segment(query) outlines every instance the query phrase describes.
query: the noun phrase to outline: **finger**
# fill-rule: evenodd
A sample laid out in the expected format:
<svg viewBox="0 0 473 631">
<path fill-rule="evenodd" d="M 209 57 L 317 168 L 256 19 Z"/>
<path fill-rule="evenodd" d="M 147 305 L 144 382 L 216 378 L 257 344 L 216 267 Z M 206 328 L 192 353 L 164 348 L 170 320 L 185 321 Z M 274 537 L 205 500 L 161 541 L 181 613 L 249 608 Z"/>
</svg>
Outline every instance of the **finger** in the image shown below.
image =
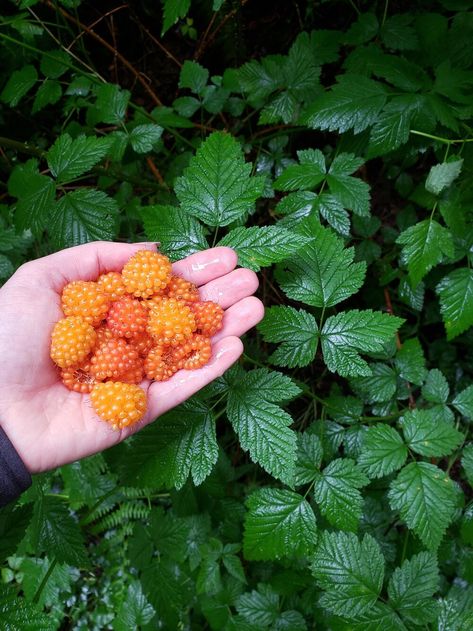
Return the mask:
<svg viewBox="0 0 473 631">
<path fill-rule="evenodd" d="M 189 256 L 173 264 L 173 273 L 186 279 L 199 286 L 200 286 L 221 276 L 227 274 L 236 267 L 237 261 L 237 255 L 231 248 L 223 247 L 216 247 Z"/>
<path fill-rule="evenodd" d="M 33 276 L 37 278 L 46 276 L 53 288 L 58 291 L 67 283 L 73 280 L 96 280 L 101 273 L 112 271 L 120 271 L 129 258 L 139 250 L 156 250 L 156 244 L 147 242 L 133 244 L 98 241 L 66 249 L 31 262 L 24 265 L 20 270 L 27 273 L 29 277 Z"/>
<path fill-rule="evenodd" d="M 180 404 L 212 381 L 219 377 L 239 358 L 243 351 L 243 345 L 240 339 L 236 337 L 226 337 L 215 344 L 212 350 L 212 358 L 209 363 L 196 371 L 181 370 L 166 382 L 152 382 L 148 391 L 148 411 L 150 422 L 170 409 Z"/>
<path fill-rule="evenodd" d="M 254 296 L 250 296 L 241 300 L 226 310 L 224 317 L 222 329 L 211 339 L 214 344 L 221 339 L 230 336 L 235 336 L 240 337 L 250 329 L 258 324 L 264 316 L 264 307 L 262 302 Z"/>
<path fill-rule="evenodd" d="M 259 282 L 256 274 L 251 270 L 240 268 L 208 283 L 199 290 L 201 300 L 217 302 L 225 309 L 236 303 L 242 299 L 254 293 L 258 287 Z"/>
</svg>

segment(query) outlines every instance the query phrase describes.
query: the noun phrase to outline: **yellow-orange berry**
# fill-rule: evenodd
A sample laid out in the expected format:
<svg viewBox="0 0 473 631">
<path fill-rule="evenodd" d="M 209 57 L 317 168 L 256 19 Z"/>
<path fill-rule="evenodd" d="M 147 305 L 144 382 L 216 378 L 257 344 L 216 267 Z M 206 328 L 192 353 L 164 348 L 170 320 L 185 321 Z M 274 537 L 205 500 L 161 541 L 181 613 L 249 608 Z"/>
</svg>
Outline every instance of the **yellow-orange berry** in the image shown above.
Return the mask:
<svg viewBox="0 0 473 631">
<path fill-rule="evenodd" d="M 127 295 L 115 301 L 111 306 L 107 319 L 107 325 L 116 337 L 120 337 L 133 338 L 146 332 L 148 317 L 148 311 L 139 300 Z"/>
<path fill-rule="evenodd" d="M 211 356 L 211 343 L 209 338 L 199 334 L 195 334 L 184 346 L 186 353 L 184 357 L 179 361 L 178 365 L 179 369 L 184 368 L 182 369 L 191 370 L 197 369 L 207 364 Z"/>
<path fill-rule="evenodd" d="M 98 347 L 107 341 L 112 339 L 115 337 L 111 329 L 104 323 L 99 326 L 99 327 L 95 329 L 97 337 L 95 346 Z"/>
<path fill-rule="evenodd" d="M 99 381 L 110 379 L 120 380 L 122 375 L 135 370 L 143 364 L 137 350 L 123 339 L 114 338 L 105 342 L 96 348 L 90 359 L 90 372 Z"/>
<path fill-rule="evenodd" d="M 146 411 L 146 396 L 144 391 L 136 385 L 120 382 L 109 381 L 104 383 L 99 383 L 94 386 L 90 395 L 93 408 L 99 417 L 110 424 L 114 430 L 120 429 L 134 424 L 142 419 Z"/>
<path fill-rule="evenodd" d="M 81 316 L 87 322 L 95 326 L 99 325 L 102 320 L 106 317 L 110 303 L 110 299 L 106 294 L 102 292 L 98 284 L 90 281 L 73 281 L 65 286 L 62 293 L 62 307 L 63 311 L 66 316 Z"/>
<path fill-rule="evenodd" d="M 141 357 L 146 357 L 147 355 L 155 345 L 155 341 L 148 333 L 144 333 L 133 338 L 131 342 L 133 347 L 136 348 L 138 352 Z"/>
<path fill-rule="evenodd" d="M 221 329 L 223 320 L 224 312 L 223 308 L 219 304 L 209 301 L 204 302 L 199 302 L 191 304 L 190 307 L 194 315 L 196 324 L 196 330 L 204 336 L 211 337 Z"/>
<path fill-rule="evenodd" d="M 181 344 L 190 338 L 196 327 L 195 319 L 190 308 L 183 301 L 170 298 L 165 298 L 159 302 L 152 305 L 149 313 L 148 332 L 155 338 L 158 343 L 174 346 Z"/>
<path fill-rule="evenodd" d="M 103 274 L 99 276 L 97 283 L 102 292 L 106 294 L 111 300 L 116 300 L 122 296 L 126 293 L 126 289 L 121 275 L 119 272 L 109 272 Z"/>
<path fill-rule="evenodd" d="M 165 290 L 165 293 L 167 297 L 194 303 L 200 300 L 198 289 L 194 284 L 178 276 L 172 275 L 170 280 Z"/>
<path fill-rule="evenodd" d="M 127 292 L 137 297 L 141 297 L 146 298 L 154 294 L 163 290 L 169 282 L 171 275 L 171 263 L 167 257 L 159 253 L 146 250 L 140 250 L 133 256 L 128 261 L 123 268 L 122 273 L 122 278 Z"/>
<path fill-rule="evenodd" d="M 53 329 L 51 343 L 50 355 L 53 360 L 59 367 L 64 368 L 79 364 L 84 360 L 94 347 L 96 340 L 96 333 L 92 326 L 81 317 L 77 316 L 72 316 L 60 320 L 55 325 Z"/>
<path fill-rule="evenodd" d="M 78 366 L 73 366 L 61 369 L 61 379 L 64 385 L 70 390 L 81 393 L 90 393 L 96 381 L 95 377 L 90 372 L 90 361 L 87 359 Z"/>
<path fill-rule="evenodd" d="M 172 351 L 172 347 L 167 347 L 163 345 L 158 345 L 151 350 L 145 359 L 144 366 L 146 377 L 156 381 L 164 381 L 170 378 L 178 369 Z"/>
</svg>

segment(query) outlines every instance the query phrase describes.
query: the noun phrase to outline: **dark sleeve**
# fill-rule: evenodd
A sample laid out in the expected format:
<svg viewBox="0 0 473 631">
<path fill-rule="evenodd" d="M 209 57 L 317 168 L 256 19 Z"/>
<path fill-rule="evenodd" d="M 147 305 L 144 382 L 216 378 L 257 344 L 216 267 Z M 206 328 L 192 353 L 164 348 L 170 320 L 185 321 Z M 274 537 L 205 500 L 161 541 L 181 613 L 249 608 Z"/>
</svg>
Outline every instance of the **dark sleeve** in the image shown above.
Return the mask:
<svg viewBox="0 0 473 631">
<path fill-rule="evenodd" d="M 31 485 L 32 481 L 29 473 L 12 444 L 0 426 L 0 507 L 4 506 L 15 499 Z"/>
</svg>

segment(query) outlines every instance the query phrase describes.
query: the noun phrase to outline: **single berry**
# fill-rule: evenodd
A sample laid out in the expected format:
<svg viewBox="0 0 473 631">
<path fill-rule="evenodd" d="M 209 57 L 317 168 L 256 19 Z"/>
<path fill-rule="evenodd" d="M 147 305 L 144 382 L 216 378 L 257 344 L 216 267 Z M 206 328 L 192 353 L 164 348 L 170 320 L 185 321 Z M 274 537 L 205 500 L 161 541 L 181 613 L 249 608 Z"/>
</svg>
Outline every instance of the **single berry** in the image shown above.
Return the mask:
<svg viewBox="0 0 473 631">
<path fill-rule="evenodd" d="M 86 281 L 73 281 L 65 286 L 62 293 L 62 307 L 63 311 L 66 316 L 81 316 L 87 322 L 97 327 L 106 316 L 108 311 L 110 300 L 108 296 L 102 292 L 98 284 L 94 282 Z"/>
<path fill-rule="evenodd" d="M 178 276 L 172 275 L 170 280 L 165 290 L 165 293 L 167 297 L 194 303 L 200 300 L 198 289 L 194 284 Z"/>
<path fill-rule="evenodd" d="M 96 382 L 95 377 L 90 372 L 90 360 L 87 359 L 78 366 L 73 366 L 61 369 L 61 379 L 64 385 L 70 390 L 81 393 L 90 393 Z"/>
<path fill-rule="evenodd" d="M 111 306 L 107 319 L 107 325 L 116 337 L 120 337 L 133 338 L 146 332 L 148 317 L 148 311 L 139 300 L 130 296 L 125 296 L 115 301 Z"/>
<path fill-rule="evenodd" d="M 120 374 L 120 381 L 125 383 L 138 384 L 143 380 L 144 376 L 143 364 L 140 360 L 139 366 L 138 364 L 133 368 Z"/>
<path fill-rule="evenodd" d="M 144 363 L 144 368 L 146 376 L 149 379 L 157 381 L 164 381 L 170 378 L 178 370 L 173 351 L 173 347 L 169 347 L 162 345 L 158 345 L 149 352 Z"/>
<path fill-rule="evenodd" d="M 184 346 L 186 353 L 184 357 L 178 362 L 179 369 L 184 368 L 182 369 L 191 370 L 197 369 L 207 364 L 211 356 L 211 342 L 209 338 L 199 334 L 195 334 Z"/>
<path fill-rule="evenodd" d="M 144 391 L 136 385 L 120 382 L 110 382 L 96 384 L 92 390 L 91 395 L 91 400 L 93 408 L 99 417 L 110 424 L 114 430 L 120 429 L 134 424 L 142 419 L 146 411 L 146 396 Z"/>
<path fill-rule="evenodd" d="M 102 292 L 108 296 L 112 300 L 116 300 L 122 296 L 126 293 L 126 289 L 124 284 L 122 278 L 121 274 L 117 272 L 109 272 L 103 274 L 99 276 L 97 283 Z"/>
<path fill-rule="evenodd" d="M 171 263 L 167 257 L 159 253 L 146 250 L 140 250 L 133 256 L 129 260 L 122 269 L 122 277 L 127 292 L 137 297 L 147 298 L 155 293 L 162 291 L 169 282 L 171 275 Z"/>
<path fill-rule="evenodd" d="M 91 374 L 99 381 L 110 379 L 120 380 L 121 376 L 137 369 L 141 366 L 142 362 L 137 350 L 123 339 L 114 338 L 105 342 L 96 348 L 90 360 L 91 365 L 90 370 Z"/>
<path fill-rule="evenodd" d="M 211 337 L 221 329 L 224 313 L 224 311 L 220 305 L 214 302 L 208 301 L 191 304 L 190 307 L 195 317 L 196 326 L 196 330 L 204 336 Z"/>
<path fill-rule="evenodd" d="M 195 319 L 189 307 L 182 301 L 171 298 L 165 298 L 159 302 L 152 305 L 149 313 L 148 330 L 151 335 L 156 339 L 158 343 L 174 346 L 181 344 L 191 336 L 196 327 Z"/>
<path fill-rule="evenodd" d="M 50 355 L 53 360 L 59 367 L 64 368 L 80 364 L 92 350 L 96 342 L 96 333 L 92 326 L 81 317 L 77 316 L 72 316 L 59 320 L 55 325 L 52 332 Z"/>
</svg>

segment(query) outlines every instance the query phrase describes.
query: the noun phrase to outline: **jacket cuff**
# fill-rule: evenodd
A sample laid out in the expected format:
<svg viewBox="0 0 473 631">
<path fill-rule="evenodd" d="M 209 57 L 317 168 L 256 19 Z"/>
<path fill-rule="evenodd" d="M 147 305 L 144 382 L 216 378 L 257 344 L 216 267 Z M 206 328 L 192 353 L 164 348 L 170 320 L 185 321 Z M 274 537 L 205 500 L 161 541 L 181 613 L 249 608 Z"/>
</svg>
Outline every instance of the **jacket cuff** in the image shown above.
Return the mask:
<svg viewBox="0 0 473 631">
<path fill-rule="evenodd" d="M 0 426 L 0 507 L 4 506 L 14 500 L 32 484 L 32 480 L 30 475 L 23 462 L 5 433 Z"/>
</svg>

